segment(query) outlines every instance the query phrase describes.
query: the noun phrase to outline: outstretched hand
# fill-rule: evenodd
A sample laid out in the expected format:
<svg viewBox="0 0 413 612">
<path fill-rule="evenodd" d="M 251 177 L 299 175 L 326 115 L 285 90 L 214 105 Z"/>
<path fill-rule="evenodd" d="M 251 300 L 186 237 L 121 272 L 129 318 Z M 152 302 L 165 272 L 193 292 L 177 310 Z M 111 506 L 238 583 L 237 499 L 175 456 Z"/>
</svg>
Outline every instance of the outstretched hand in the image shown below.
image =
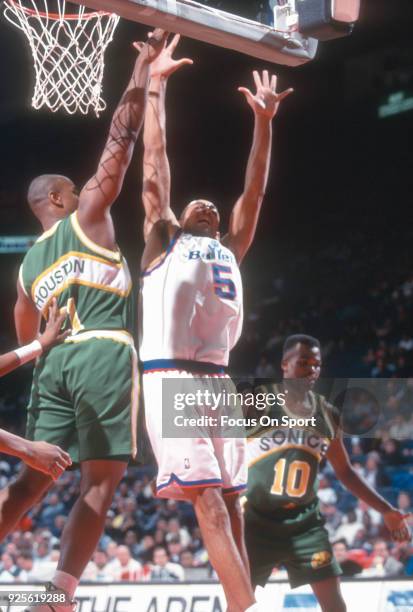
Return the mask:
<svg viewBox="0 0 413 612">
<path fill-rule="evenodd" d="M 163 47 L 163 48 L 151 65 L 151 77 L 165 78 L 166 79 L 183 66 L 193 64 L 193 60 L 189 58 L 184 58 L 176 60 L 172 56 L 180 40 L 180 34 L 175 34 L 169 44 Z"/>
<path fill-rule="evenodd" d="M 410 541 L 411 537 L 411 531 L 408 524 L 406 519 L 407 519 L 412 515 L 408 514 L 403 514 L 396 509 L 387 512 L 383 514 L 383 518 L 387 528 L 390 532 L 392 539 L 397 542 L 403 542 Z"/>
<path fill-rule="evenodd" d="M 293 92 L 292 87 L 280 93 L 276 93 L 277 75 L 272 75 L 270 80 L 268 71 L 264 70 L 261 77 L 258 71 L 253 71 L 253 77 L 257 90 L 255 96 L 248 88 L 240 87 L 237 90 L 244 94 L 248 103 L 251 107 L 256 115 L 262 115 L 272 119 L 277 112 L 281 101 Z"/>
<path fill-rule="evenodd" d="M 138 52 L 139 52 L 141 57 L 150 63 L 154 61 L 165 48 L 167 41 L 169 33 L 160 28 L 156 28 L 156 29 L 148 33 L 148 38 L 146 42 L 134 42 L 133 45 Z"/>
</svg>

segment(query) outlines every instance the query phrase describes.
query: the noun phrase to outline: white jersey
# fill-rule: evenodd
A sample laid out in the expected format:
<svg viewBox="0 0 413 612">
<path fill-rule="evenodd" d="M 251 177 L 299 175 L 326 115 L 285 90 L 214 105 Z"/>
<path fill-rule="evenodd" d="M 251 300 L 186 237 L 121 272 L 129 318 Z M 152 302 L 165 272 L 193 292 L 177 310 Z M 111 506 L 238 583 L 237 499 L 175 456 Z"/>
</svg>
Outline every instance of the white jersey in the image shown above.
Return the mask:
<svg viewBox="0 0 413 612">
<path fill-rule="evenodd" d="M 242 283 L 238 265 L 232 252 L 218 241 L 207 237 L 200 237 L 178 231 L 166 252 L 143 273 L 141 300 L 142 299 L 140 357 L 143 362 L 161 359 L 181 359 L 227 366 L 229 357 L 229 353 L 238 340 L 242 329 L 243 309 Z"/>
</svg>

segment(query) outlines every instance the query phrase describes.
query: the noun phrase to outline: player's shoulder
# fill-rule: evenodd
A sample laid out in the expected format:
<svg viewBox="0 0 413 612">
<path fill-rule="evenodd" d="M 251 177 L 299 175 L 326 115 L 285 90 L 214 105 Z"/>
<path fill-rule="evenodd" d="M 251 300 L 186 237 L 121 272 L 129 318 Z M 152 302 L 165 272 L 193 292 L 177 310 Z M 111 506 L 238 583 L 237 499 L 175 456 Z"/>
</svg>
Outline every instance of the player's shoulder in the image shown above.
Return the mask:
<svg viewBox="0 0 413 612">
<path fill-rule="evenodd" d="M 34 254 L 48 247 L 48 243 L 55 237 L 71 225 L 71 216 L 60 220 L 53 224 L 50 228 L 45 231 L 39 236 L 31 247 L 26 254 L 26 256 Z"/>
<path fill-rule="evenodd" d="M 335 434 L 339 428 L 340 422 L 340 412 L 338 408 L 333 404 L 322 394 L 311 391 L 310 394 L 312 396 L 314 404 L 315 404 L 320 417 L 328 424 Z"/>
</svg>

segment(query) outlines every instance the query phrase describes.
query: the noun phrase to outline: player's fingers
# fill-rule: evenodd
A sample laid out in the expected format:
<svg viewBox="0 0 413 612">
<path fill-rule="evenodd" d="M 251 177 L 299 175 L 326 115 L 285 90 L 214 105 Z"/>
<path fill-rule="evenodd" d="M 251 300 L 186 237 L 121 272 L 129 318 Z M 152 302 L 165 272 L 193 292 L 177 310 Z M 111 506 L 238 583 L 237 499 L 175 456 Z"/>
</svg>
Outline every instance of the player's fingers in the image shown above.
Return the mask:
<svg viewBox="0 0 413 612">
<path fill-rule="evenodd" d="M 277 75 L 273 74 L 271 78 L 270 86 L 271 90 L 275 92 L 276 91 L 277 79 Z"/>
<path fill-rule="evenodd" d="M 240 92 L 244 95 L 249 102 L 253 101 L 254 97 L 251 91 L 247 88 L 243 87 L 239 87 L 238 90 Z"/>
<path fill-rule="evenodd" d="M 64 323 L 67 317 L 67 313 L 66 312 L 60 313 L 59 311 L 59 313 L 55 320 L 56 320 L 56 323 L 60 326 Z"/>
<path fill-rule="evenodd" d="M 180 40 L 180 34 L 175 34 L 172 39 L 169 45 L 168 44 L 168 48 L 172 54 L 174 52 Z"/>
<path fill-rule="evenodd" d="M 270 84 L 269 79 L 269 75 L 268 70 L 264 70 L 263 73 L 262 84 L 263 82 L 264 87 L 268 87 L 269 89 Z"/>
<path fill-rule="evenodd" d="M 258 90 L 262 86 L 262 84 L 260 76 L 258 71 L 254 70 L 253 72 L 253 76 L 255 84 Z"/>
<path fill-rule="evenodd" d="M 133 43 L 133 47 L 139 52 L 141 52 L 145 44 L 144 42 L 138 41 Z"/>
<path fill-rule="evenodd" d="M 48 312 L 48 321 L 51 321 L 49 322 L 55 321 L 58 313 L 57 302 L 56 298 L 54 297 L 53 297 L 50 304 Z"/>
<path fill-rule="evenodd" d="M 73 330 L 69 329 L 67 330 L 61 334 L 58 335 L 57 340 L 56 338 L 57 343 L 61 343 L 64 342 L 65 339 L 71 335 L 72 331 Z"/>
<path fill-rule="evenodd" d="M 61 449 L 59 459 L 59 463 L 65 467 L 72 465 L 72 460 L 69 454 L 66 452 L 62 450 Z"/>
<path fill-rule="evenodd" d="M 288 89 L 278 94 L 277 95 L 277 101 L 280 102 L 283 100 L 292 93 L 293 93 L 294 90 L 291 88 Z"/>
<path fill-rule="evenodd" d="M 186 65 L 191 65 L 194 63 L 192 59 L 188 58 L 183 58 L 179 60 L 177 60 L 177 67 L 180 67 Z"/>
</svg>

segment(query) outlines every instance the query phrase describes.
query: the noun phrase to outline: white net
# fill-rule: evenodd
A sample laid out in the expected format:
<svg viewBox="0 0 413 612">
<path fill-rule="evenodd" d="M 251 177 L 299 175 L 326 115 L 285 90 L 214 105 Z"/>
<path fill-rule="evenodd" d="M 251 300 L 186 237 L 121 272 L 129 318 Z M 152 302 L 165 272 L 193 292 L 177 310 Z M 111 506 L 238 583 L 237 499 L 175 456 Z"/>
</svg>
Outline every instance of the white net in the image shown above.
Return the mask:
<svg viewBox="0 0 413 612">
<path fill-rule="evenodd" d="M 35 77 L 35 86 L 31 105 L 37 109 L 46 106 L 54 112 L 61 108 L 72 114 L 79 112 L 86 115 L 92 109 L 97 115 L 107 107 L 101 95 L 104 67 L 104 54 L 120 18 L 116 15 L 104 12 L 86 12 L 85 7 L 78 6 L 73 13 L 66 13 L 66 4 L 64 0 L 55 0 L 54 7 L 57 12 L 51 13 L 47 0 L 40 1 L 5 0 L 4 5 L 4 16 L 15 26 L 24 32 L 29 42 L 34 61 Z"/>
</svg>

